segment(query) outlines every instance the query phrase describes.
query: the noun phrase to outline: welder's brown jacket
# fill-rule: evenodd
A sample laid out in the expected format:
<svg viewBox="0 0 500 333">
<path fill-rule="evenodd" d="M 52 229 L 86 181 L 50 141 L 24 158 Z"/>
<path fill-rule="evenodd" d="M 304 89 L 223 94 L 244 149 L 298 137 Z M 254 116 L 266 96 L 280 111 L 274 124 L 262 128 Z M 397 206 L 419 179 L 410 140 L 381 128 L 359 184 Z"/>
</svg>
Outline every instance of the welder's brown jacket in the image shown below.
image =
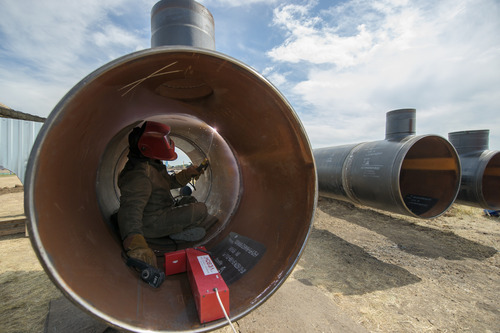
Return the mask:
<svg viewBox="0 0 500 333">
<path fill-rule="evenodd" d="M 143 234 L 142 230 L 143 224 L 152 223 L 158 219 L 160 215 L 173 206 L 175 202 L 170 190 L 184 186 L 190 181 L 190 177 L 186 175 L 185 169 L 176 175 L 169 175 L 164 165 L 158 160 L 147 159 L 137 160 L 129 159 L 124 169 L 120 174 L 118 180 L 118 185 L 121 191 L 120 202 L 120 207 L 118 213 L 118 223 L 122 239 L 133 234 Z"/>
</svg>

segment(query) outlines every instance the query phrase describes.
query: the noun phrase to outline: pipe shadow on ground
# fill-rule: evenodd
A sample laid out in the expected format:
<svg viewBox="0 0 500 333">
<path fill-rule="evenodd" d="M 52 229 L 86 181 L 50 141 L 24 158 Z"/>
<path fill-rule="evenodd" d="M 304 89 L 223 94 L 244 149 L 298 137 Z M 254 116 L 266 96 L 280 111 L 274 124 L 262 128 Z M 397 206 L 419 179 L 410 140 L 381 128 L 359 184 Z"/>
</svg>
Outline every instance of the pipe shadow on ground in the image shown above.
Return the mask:
<svg viewBox="0 0 500 333">
<path fill-rule="evenodd" d="M 86 332 L 121 333 L 84 312 L 65 297 L 60 292 L 50 280 L 44 271 L 7 271 L 0 274 L 0 293 L 2 301 L 0 308 L 0 332 L 68 332 L 81 333 Z M 14 236 L 8 239 L 19 238 Z"/>
<path fill-rule="evenodd" d="M 340 293 L 344 295 L 360 295 L 379 290 L 384 290 L 420 282 L 422 280 L 401 267 L 383 262 L 370 255 L 360 247 L 346 241 L 326 230 L 313 229 L 309 238 L 307 247 L 303 254 L 299 264 L 303 269 L 295 271 L 293 277 L 305 285 L 313 285 L 323 287 L 333 293 Z"/>
<path fill-rule="evenodd" d="M 51 282 L 44 271 L 7 271 L 0 274 L 0 291 L 2 303 L 0 307 L 0 332 L 41 332 L 47 311 L 47 305 L 49 300 L 62 295 Z"/>
<path fill-rule="evenodd" d="M 486 246 L 459 236 L 451 232 L 447 232 L 415 224 L 399 218 L 386 215 L 366 208 L 356 207 L 352 204 L 331 199 L 322 198 L 318 206 L 322 211 L 335 218 L 344 220 L 375 232 L 386 237 L 396 244 L 399 249 L 413 255 L 428 258 L 437 258 L 441 257 L 450 260 L 461 260 L 467 258 L 482 260 L 489 258 L 496 254 L 498 250 L 492 247 Z"/>
</svg>

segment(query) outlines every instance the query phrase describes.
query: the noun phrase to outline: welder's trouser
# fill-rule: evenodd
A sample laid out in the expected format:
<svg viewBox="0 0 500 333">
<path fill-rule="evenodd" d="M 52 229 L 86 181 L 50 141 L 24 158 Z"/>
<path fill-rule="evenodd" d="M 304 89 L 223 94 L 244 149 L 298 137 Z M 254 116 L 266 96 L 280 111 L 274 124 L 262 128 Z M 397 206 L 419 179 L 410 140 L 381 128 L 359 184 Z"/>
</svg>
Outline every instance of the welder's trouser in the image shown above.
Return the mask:
<svg viewBox="0 0 500 333">
<path fill-rule="evenodd" d="M 172 234 L 180 232 L 184 230 L 196 227 L 203 221 L 204 221 L 208 214 L 207 208 L 205 204 L 201 202 L 193 203 L 172 207 L 160 215 L 155 220 L 144 219 L 143 224 L 143 233 L 146 238 L 158 238 L 165 237 Z"/>
</svg>

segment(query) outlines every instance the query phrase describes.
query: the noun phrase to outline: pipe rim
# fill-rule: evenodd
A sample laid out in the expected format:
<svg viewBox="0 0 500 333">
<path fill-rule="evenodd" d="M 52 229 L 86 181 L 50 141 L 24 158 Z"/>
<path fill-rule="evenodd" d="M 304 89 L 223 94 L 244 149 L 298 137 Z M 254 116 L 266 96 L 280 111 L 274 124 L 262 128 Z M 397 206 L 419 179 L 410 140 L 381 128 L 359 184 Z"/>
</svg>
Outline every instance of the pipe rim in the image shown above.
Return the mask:
<svg viewBox="0 0 500 333">
<path fill-rule="evenodd" d="M 398 173 L 397 182 L 393 185 L 398 187 L 399 200 L 403 205 L 408 214 L 415 217 L 430 219 L 438 217 L 444 214 L 452 205 L 455 201 L 458 195 L 460 187 L 460 181 L 462 172 L 461 167 L 461 163 L 457 152 L 454 146 L 447 140 L 439 135 L 427 134 L 428 135 L 423 135 L 408 137 L 405 141 L 404 146 L 409 145 L 408 149 L 402 150 L 400 151 L 405 153 L 398 161 L 397 171 Z M 454 164 L 453 170 L 456 174 L 455 176 L 456 180 L 453 187 L 449 189 L 451 196 L 448 196 L 448 200 L 442 203 L 442 208 L 435 214 L 428 215 L 426 214 L 419 215 L 412 211 L 404 200 L 402 194 L 400 180 L 401 182 L 401 173 L 403 169 L 403 165 L 406 158 L 413 148 L 424 140 L 435 140 L 443 144 L 443 148 L 447 149 Z"/>
<path fill-rule="evenodd" d="M 64 113 L 64 111 L 81 88 L 91 83 L 99 77 L 127 62 L 137 60 L 144 56 L 161 54 L 165 52 L 196 53 L 215 57 L 236 65 L 260 80 L 293 112 L 287 115 L 293 119 L 294 125 L 298 127 L 302 134 L 301 143 L 304 147 L 310 148 L 309 140 L 302 125 L 292 107 L 279 91 L 260 74 L 248 66 L 230 57 L 214 51 L 189 47 L 175 47 L 166 46 L 136 52 L 117 59 L 101 67 L 87 76 L 68 92 L 55 107 L 42 128 L 33 147 L 43 147 L 48 135 L 56 125 Z M 96 308 L 73 291 L 61 276 L 55 267 L 49 254 L 45 248 L 38 227 L 39 220 L 37 216 L 38 212 L 31 208 L 35 206 L 35 199 L 34 188 L 39 167 L 40 149 L 33 149 L 31 153 L 26 174 L 26 186 L 27 190 L 25 194 L 26 212 L 29 219 L 30 240 L 41 263 L 51 279 L 71 301 L 86 311 L 105 321 L 113 326 L 139 332 L 146 332 L 150 330 L 136 327 L 110 316 Z M 262 293 L 267 293 L 250 307 L 232 319 L 236 320 L 244 316 L 269 299 L 284 282 L 286 278 L 290 275 L 302 254 L 313 226 L 314 214 L 318 197 L 317 190 L 317 178 L 313 186 L 314 192 L 309 224 L 302 243 L 294 260 L 282 274 L 281 278 Z M 224 326 L 225 322 L 207 324 L 203 329 L 189 330 L 193 332 L 204 331 Z M 312 157 L 310 163 L 315 170 L 314 160 Z"/>
</svg>

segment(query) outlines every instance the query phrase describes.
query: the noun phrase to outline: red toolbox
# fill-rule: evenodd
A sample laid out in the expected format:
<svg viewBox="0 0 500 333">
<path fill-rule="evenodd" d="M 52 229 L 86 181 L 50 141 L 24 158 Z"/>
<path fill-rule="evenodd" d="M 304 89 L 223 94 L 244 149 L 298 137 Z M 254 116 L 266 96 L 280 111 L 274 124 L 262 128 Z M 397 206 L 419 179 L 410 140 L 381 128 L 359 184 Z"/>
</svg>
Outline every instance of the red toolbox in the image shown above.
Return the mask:
<svg viewBox="0 0 500 333">
<path fill-rule="evenodd" d="M 186 263 L 186 250 L 180 250 L 175 252 L 165 253 L 165 275 L 171 275 L 186 272 L 187 268 Z"/>
<path fill-rule="evenodd" d="M 186 250 L 187 266 L 188 276 L 194 298 L 200 321 L 202 324 L 208 322 L 219 319 L 224 318 L 224 314 L 216 295 L 215 288 L 216 288 L 225 310 L 229 315 L 229 290 L 223 279 L 209 255 L 205 252 L 191 248 Z"/>
</svg>

